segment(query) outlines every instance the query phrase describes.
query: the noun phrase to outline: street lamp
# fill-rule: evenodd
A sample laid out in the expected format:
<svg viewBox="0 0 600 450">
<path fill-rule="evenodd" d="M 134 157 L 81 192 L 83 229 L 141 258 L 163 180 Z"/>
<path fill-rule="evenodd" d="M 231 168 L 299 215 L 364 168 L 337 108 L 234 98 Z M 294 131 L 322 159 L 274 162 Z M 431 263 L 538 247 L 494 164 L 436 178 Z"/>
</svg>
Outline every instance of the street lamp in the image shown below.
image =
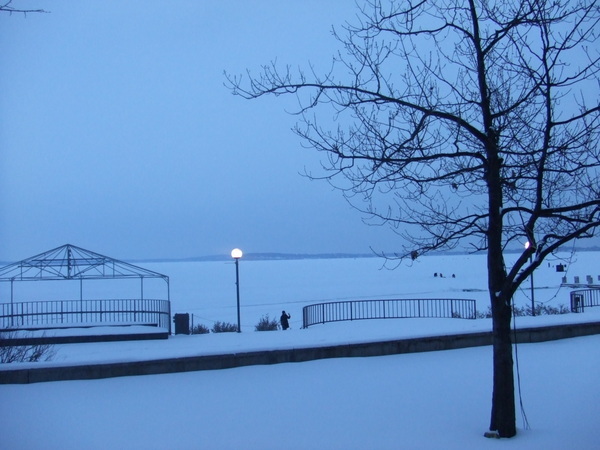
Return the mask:
<svg viewBox="0 0 600 450">
<path fill-rule="evenodd" d="M 240 303 L 239 280 L 239 259 L 243 256 L 243 252 L 238 248 L 236 248 L 231 251 L 231 257 L 235 260 L 236 272 L 236 282 L 237 304 L 237 332 L 239 333 L 241 332 L 240 315 Z"/>
<path fill-rule="evenodd" d="M 530 276 L 531 290 L 531 300 L 532 316 L 535 316 L 534 294 L 534 282 L 533 271 L 532 271 Z M 528 250 L 531 245 L 529 241 L 528 240 L 525 244 L 525 249 Z M 529 258 L 530 266 L 532 262 L 532 254 L 530 254 Z"/>
</svg>

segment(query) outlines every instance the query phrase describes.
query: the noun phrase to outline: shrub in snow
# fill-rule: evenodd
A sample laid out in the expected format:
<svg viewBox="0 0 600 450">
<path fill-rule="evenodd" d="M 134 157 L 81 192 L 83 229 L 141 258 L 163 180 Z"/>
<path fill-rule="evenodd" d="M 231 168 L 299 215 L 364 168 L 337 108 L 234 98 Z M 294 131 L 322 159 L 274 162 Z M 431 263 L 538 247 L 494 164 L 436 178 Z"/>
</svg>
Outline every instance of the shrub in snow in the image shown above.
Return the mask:
<svg viewBox="0 0 600 450">
<path fill-rule="evenodd" d="M 206 326 L 202 324 L 197 324 L 192 327 L 190 331 L 192 335 L 193 334 L 206 334 L 210 333 L 210 329 Z"/>
<path fill-rule="evenodd" d="M 569 308 L 562 304 L 557 307 L 555 307 L 538 303 L 535 307 L 535 316 L 544 315 L 558 315 L 571 313 L 570 312 Z M 530 316 L 532 315 L 532 309 L 530 305 L 528 305 L 521 307 L 513 306 L 513 316 L 517 317 Z M 477 311 L 476 316 L 479 319 L 488 318 L 492 318 L 491 307 L 488 307 L 487 311 L 483 312 Z"/>
<path fill-rule="evenodd" d="M 17 346 L 9 345 L 9 340 L 17 337 L 14 332 L 9 332 L 7 333 L 0 333 L 0 363 L 27 362 L 36 362 L 40 360 L 49 361 L 56 353 L 52 344 L 37 344 Z M 29 337 L 29 335 L 20 334 L 19 338 Z"/>
<path fill-rule="evenodd" d="M 478 310 L 476 311 L 476 315 L 477 319 L 481 319 L 490 318 L 492 317 L 491 308 L 492 307 L 488 306 L 487 310 L 483 312 L 482 312 Z"/>
<path fill-rule="evenodd" d="M 561 304 L 557 307 L 552 306 L 543 304 L 536 304 L 535 307 L 535 315 L 557 315 L 570 313 L 570 309 Z M 531 315 L 531 307 L 528 306 L 526 309 L 526 315 Z"/>
<path fill-rule="evenodd" d="M 272 331 L 277 330 L 279 329 L 279 325 L 277 320 L 275 319 L 270 319 L 268 314 L 266 315 L 261 317 L 260 321 L 258 323 L 255 327 L 256 332 L 257 331 Z"/>
<path fill-rule="evenodd" d="M 235 324 L 217 321 L 218 322 L 215 322 L 212 328 L 212 332 L 214 333 L 229 332 L 238 332 L 237 327 Z"/>
</svg>

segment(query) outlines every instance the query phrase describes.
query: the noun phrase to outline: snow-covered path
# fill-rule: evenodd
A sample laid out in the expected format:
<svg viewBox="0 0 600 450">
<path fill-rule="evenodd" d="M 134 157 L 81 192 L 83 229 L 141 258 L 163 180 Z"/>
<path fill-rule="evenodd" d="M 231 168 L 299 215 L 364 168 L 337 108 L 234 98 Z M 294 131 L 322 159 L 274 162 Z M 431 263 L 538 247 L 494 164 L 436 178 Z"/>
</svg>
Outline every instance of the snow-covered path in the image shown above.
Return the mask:
<svg viewBox="0 0 600 450">
<path fill-rule="evenodd" d="M 523 402 L 531 430 L 523 430 L 522 414 L 518 413 L 519 435 L 512 440 L 501 443 L 481 437 L 488 424 L 491 393 L 491 348 L 485 347 L 439 352 L 380 357 L 325 360 L 304 363 L 246 367 L 234 369 L 165 375 L 0 386 L 0 432 L 3 448 L 12 449 L 181 449 L 213 448 L 218 449 L 273 449 L 282 447 L 293 449 L 398 449 L 481 449 L 485 448 L 554 449 L 597 449 L 600 442 L 596 429 L 600 408 L 600 391 L 597 383 L 600 366 L 600 335 L 536 344 L 519 345 L 518 350 Z"/>
</svg>

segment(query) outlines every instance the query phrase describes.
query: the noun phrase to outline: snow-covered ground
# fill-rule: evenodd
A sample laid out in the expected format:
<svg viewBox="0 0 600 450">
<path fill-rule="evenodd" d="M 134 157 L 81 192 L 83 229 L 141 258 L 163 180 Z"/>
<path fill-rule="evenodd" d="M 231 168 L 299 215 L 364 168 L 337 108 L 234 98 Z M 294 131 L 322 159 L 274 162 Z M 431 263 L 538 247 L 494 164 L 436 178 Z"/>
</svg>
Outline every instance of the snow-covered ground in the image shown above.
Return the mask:
<svg viewBox="0 0 600 450">
<path fill-rule="evenodd" d="M 327 360 L 293 364 L 246 367 L 226 370 L 85 381 L 52 382 L 29 385 L 0 385 L 0 447 L 9 449 L 134 448 L 341 448 L 437 448 L 477 449 L 494 447 L 562 449 L 566 448 L 593 449 L 600 447 L 596 426 L 600 411 L 600 335 L 516 347 L 523 406 L 531 429 L 526 429 L 523 413 L 518 411 L 519 436 L 500 442 L 481 437 L 488 425 L 491 402 L 491 347 L 392 356 Z M 475 298 L 481 311 L 487 310 L 485 257 L 444 255 L 428 257 L 393 271 L 381 268 L 382 261 L 376 258 L 281 261 L 240 261 L 242 333 L 178 336 L 162 341 L 124 342 L 60 345 L 53 361 L 38 364 L 65 365 L 322 345 L 489 330 L 489 320 L 439 319 L 374 320 L 320 325 L 301 330 L 301 306 L 321 301 L 372 298 Z M 209 327 L 216 321 L 236 322 L 234 265 L 223 262 L 141 264 L 170 276 L 173 312 L 187 312 Z M 570 288 L 561 287 L 562 276 L 599 279 L 598 253 L 583 252 L 567 263 L 567 273 L 556 272 L 554 260 L 535 273 L 535 300 L 550 305 L 568 305 Z M 589 307 L 584 314 L 516 318 L 516 327 L 600 320 L 600 311 Z M 254 333 L 254 326 L 263 314 L 276 317 L 283 308 L 292 314 L 292 330 Z M 516 297 L 517 306 L 531 303 L 529 284 Z"/>
</svg>

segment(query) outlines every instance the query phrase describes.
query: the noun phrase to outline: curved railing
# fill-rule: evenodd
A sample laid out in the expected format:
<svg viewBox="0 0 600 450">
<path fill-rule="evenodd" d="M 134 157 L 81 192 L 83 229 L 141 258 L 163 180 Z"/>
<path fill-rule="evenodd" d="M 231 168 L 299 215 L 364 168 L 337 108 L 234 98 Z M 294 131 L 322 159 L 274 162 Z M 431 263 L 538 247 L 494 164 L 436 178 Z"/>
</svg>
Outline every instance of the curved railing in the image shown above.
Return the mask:
<svg viewBox="0 0 600 450">
<path fill-rule="evenodd" d="M 61 327 L 113 325 L 130 325 L 137 324 L 152 325 L 170 330 L 170 301 L 166 300 L 146 299 L 105 299 L 103 300 L 60 300 L 6 303 L 0 303 L 0 330 L 17 329 L 25 330 L 46 329 Z"/>
<path fill-rule="evenodd" d="M 387 300 L 361 300 L 332 302 L 309 305 L 303 308 L 303 329 L 315 324 L 331 322 L 370 319 L 401 318 L 455 318 L 476 319 L 476 301 L 468 299 L 389 299 Z"/>
<path fill-rule="evenodd" d="M 583 312 L 585 307 L 600 306 L 600 287 L 595 289 L 583 289 L 571 291 L 570 296 L 571 312 Z"/>
</svg>

